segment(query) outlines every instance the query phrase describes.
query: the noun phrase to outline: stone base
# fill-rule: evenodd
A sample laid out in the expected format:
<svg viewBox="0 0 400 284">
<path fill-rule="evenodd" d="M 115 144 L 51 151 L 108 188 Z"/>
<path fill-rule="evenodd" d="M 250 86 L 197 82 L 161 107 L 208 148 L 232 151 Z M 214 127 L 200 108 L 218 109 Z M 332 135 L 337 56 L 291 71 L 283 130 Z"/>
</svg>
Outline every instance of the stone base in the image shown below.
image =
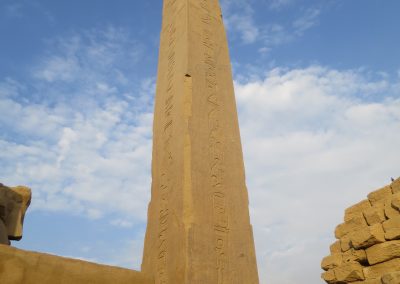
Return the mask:
<svg viewBox="0 0 400 284">
<path fill-rule="evenodd" d="M 65 284 L 113 284 L 118 283 L 141 284 L 154 284 L 154 280 L 140 272 L 132 270 L 92 263 L 79 260 L 60 257 L 47 254 L 25 251 L 4 245 L 0 245 L 0 283 L 15 284 L 52 284 L 56 283 Z"/>
</svg>

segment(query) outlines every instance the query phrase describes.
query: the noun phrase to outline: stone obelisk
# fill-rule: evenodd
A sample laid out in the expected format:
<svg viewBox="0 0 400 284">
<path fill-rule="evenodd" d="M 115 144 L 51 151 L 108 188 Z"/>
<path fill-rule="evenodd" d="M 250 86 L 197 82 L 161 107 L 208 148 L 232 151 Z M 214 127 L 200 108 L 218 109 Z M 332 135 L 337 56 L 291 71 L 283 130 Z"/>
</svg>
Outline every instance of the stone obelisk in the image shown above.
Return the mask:
<svg viewBox="0 0 400 284">
<path fill-rule="evenodd" d="M 254 284 L 259 282 L 252 229 L 249 218 L 248 195 L 245 180 L 243 159 L 227 41 L 218 0 L 163 0 L 163 15 L 153 129 L 152 188 L 148 214 L 148 222 L 145 241 L 142 271 L 154 275 L 156 284 Z"/>
</svg>

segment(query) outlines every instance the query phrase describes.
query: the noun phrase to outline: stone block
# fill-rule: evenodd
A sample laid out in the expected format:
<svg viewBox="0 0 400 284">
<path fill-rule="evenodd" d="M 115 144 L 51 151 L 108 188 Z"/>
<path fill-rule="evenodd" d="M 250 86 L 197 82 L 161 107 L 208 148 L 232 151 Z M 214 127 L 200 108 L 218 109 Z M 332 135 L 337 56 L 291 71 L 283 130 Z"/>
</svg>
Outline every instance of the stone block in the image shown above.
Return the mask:
<svg viewBox="0 0 400 284">
<path fill-rule="evenodd" d="M 387 240 L 391 240 L 400 239 L 400 216 L 387 220 L 383 223 L 383 227 L 385 234 L 385 239 Z"/>
<path fill-rule="evenodd" d="M 348 235 L 343 236 L 340 240 L 340 243 L 342 252 L 345 252 L 351 249 L 352 246 L 350 236 Z"/>
<path fill-rule="evenodd" d="M 369 200 L 367 199 L 366 199 L 346 209 L 345 212 L 344 221 L 348 221 L 352 219 L 354 217 L 360 216 L 364 210 L 371 208 L 371 204 Z"/>
<path fill-rule="evenodd" d="M 386 220 L 385 213 L 385 209 L 384 205 L 379 205 L 381 206 L 375 206 L 363 211 L 363 215 L 364 215 L 366 221 L 370 226 L 375 224 L 384 222 Z M 389 199 L 389 203 L 391 204 L 391 202 Z"/>
<path fill-rule="evenodd" d="M 330 250 L 331 254 L 340 253 L 342 252 L 340 242 L 340 240 L 335 241 L 330 247 Z"/>
<path fill-rule="evenodd" d="M 366 279 L 376 279 L 382 277 L 382 275 L 389 274 L 389 273 L 398 272 L 400 267 L 400 258 L 396 258 L 382 263 L 377 264 L 367 267 L 363 268 L 364 275 Z"/>
<path fill-rule="evenodd" d="M 385 241 L 385 234 L 383 230 L 382 224 L 374 224 L 376 225 L 369 226 L 356 231 L 350 234 L 350 238 L 352 246 L 356 249 L 366 248 L 376 244 L 381 243 Z"/>
<path fill-rule="evenodd" d="M 0 283 L 3 284 L 96 284 L 122 283 L 139 284 L 155 284 L 154 279 L 150 276 L 144 273 L 127 269 L 92 263 L 84 261 L 45 254 L 21 250 L 8 246 L 0 245 Z"/>
<path fill-rule="evenodd" d="M 400 178 L 397 178 L 396 180 L 391 183 L 390 187 L 393 193 L 395 194 L 400 192 Z"/>
<path fill-rule="evenodd" d="M 390 274 L 385 274 L 382 278 L 382 284 L 399 284 L 400 282 L 400 271 L 397 272 L 389 273 Z M 400 268 L 398 269 L 400 270 Z"/>
<path fill-rule="evenodd" d="M 328 256 L 324 258 L 323 259 L 321 263 L 321 268 L 325 270 L 327 270 L 332 269 L 341 265 L 342 263 L 342 255 L 341 253 L 337 253 Z"/>
<path fill-rule="evenodd" d="M 362 281 L 351 282 L 351 284 L 382 284 L 381 280 L 379 279 L 368 279 L 370 280 L 366 279 L 368 280 Z"/>
<path fill-rule="evenodd" d="M 397 193 L 392 196 L 392 207 L 398 210 L 400 210 L 400 192 Z"/>
<path fill-rule="evenodd" d="M 394 258 L 400 258 L 400 240 L 397 240 L 393 241 L 389 241 L 384 243 L 378 244 L 366 249 L 367 258 L 370 265 L 372 265 L 393 259 Z M 400 270 L 400 266 L 398 269 Z"/>
<path fill-rule="evenodd" d="M 335 237 L 338 239 L 342 238 L 345 235 L 357 230 L 368 226 L 366 221 L 362 214 L 361 214 L 357 216 L 356 216 L 345 222 L 337 226 L 335 230 Z"/>
<path fill-rule="evenodd" d="M 394 217 L 400 216 L 400 211 L 397 209 L 392 205 L 393 199 L 394 198 L 389 198 L 391 199 L 387 199 L 384 206 L 385 215 L 387 219 L 396 218 Z M 400 195 L 399 198 L 400 200 Z"/>
<path fill-rule="evenodd" d="M 333 284 L 337 283 L 337 280 L 333 270 L 329 270 L 321 274 L 321 278 L 327 283 L 329 284 Z"/>
<path fill-rule="evenodd" d="M 348 263 L 344 263 L 340 266 L 334 269 L 334 272 L 338 282 L 353 282 L 359 280 L 364 280 L 365 278 L 363 272 L 363 267 L 360 263 L 356 262 L 346 262 Z"/>
<path fill-rule="evenodd" d="M 391 198 L 392 192 L 392 190 L 390 186 L 386 186 L 378 190 L 374 191 L 369 194 L 368 193 L 368 198 L 372 206 L 376 206 L 380 204 L 384 204 L 386 199 Z"/>
<path fill-rule="evenodd" d="M 364 250 L 356 250 L 352 248 L 352 249 L 349 250 L 343 253 L 342 257 L 342 261 L 345 262 L 354 262 L 354 261 L 358 262 L 362 264 L 367 263 L 367 258 L 366 254 Z"/>
</svg>

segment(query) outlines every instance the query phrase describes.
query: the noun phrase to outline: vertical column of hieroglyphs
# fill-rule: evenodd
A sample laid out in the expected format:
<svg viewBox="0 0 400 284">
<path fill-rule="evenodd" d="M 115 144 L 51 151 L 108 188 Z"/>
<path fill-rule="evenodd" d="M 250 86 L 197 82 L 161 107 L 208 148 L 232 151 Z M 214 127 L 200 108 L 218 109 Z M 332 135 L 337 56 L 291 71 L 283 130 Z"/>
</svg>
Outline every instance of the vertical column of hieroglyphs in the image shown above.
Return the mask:
<svg viewBox="0 0 400 284">
<path fill-rule="evenodd" d="M 192 190 L 194 214 L 194 223 L 190 231 L 189 240 L 193 243 L 190 247 L 191 278 L 193 283 L 237 284 L 242 283 L 253 284 L 258 283 L 257 271 L 252 233 L 248 210 L 248 200 L 244 177 L 243 161 L 229 58 L 227 42 L 218 1 L 214 0 L 188 0 L 189 4 L 188 29 L 188 72 L 192 78 L 192 116 L 189 126 L 189 130 L 191 134 L 192 162 Z"/>
<path fill-rule="evenodd" d="M 149 206 L 148 219 L 142 269 L 154 275 L 156 283 L 219 284 L 257 284 L 258 280 L 253 239 L 248 210 L 248 200 L 244 177 L 243 161 L 226 36 L 221 18 L 218 0 L 164 0 L 163 23 L 161 38 L 154 125 L 154 133 L 152 198 Z"/>
<path fill-rule="evenodd" d="M 165 284 L 170 283 L 167 271 L 169 257 L 168 243 L 170 234 L 169 230 L 170 216 L 170 197 L 174 189 L 173 175 L 171 173 L 173 166 L 174 158 L 172 149 L 174 130 L 174 104 L 176 93 L 176 87 L 174 82 L 176 65 L 176 23 L 175 18 L 177 10 L 177 0 L 164 0 L 163 16 L 163 23 L 161 37 L 157 90 L 155 108 L 153 137 L 153 169 L 152 200 L 149 206 L 148 221 L 142 268 L 145 272 L 153 274 L 157 283 L 161 283 Z"/>
<path fill-rule="evenodd" d="M 221 136 L 220 114 L 222 102 L 218 95 L 217 89 L 216 64 L 216 49 L 213 39 L 213 28 L 212 21 L 214 17 L 211 13 L 210 1 L 204 0 L 200 0 L 201 13 L 202 35 L 202 43 L 204 50 L 203 58 L 202 59 L 205 65 L 205 73 L 206 93 L 204 94 L 207 101 L 208 129 L 209 169 L 209 182 L 211 186 L 212 204 L 212 217 L 214 231 L 213 240 L 213 244 L 215 248 L 215 261 L 217 273 L 217 284 L 227 283 L 223 279 L 227 279 L 229 254 L 227 250 L 228 246 L 229 222 L 228 224 L 226 190 L 224 183 L 224 169 L 223 164 L 224 154 L 224 150 L 223 140 Z"/>
</svg>

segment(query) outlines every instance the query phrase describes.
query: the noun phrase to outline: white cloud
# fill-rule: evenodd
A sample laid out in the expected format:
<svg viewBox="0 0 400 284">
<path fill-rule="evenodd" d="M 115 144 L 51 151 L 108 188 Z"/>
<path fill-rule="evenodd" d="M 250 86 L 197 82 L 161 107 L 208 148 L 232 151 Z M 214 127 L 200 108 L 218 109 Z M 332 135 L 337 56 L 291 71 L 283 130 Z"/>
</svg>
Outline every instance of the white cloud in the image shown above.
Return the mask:
<svg viewBox="0 0 400 284">
<path fill-rule="evenodd" d="M 315 26 L 318 22 L 321 13 L 321 9 L 313 7 L 299 11 L 296 15 L 297 18 L 293 19 L 289 17 L 285 17 L 277 21 L 267 21 L 263 24 L 256 22 L 257 11 L 254 10 L 251 1 L 236 0 L 234 1 L 222 1 L 222 5 L 224 13 L 224 22 L 233 39 L 240 38 L 241 42 L 245 44 L 257 44 L 261 46 L 258 49 L 261 54 L 266 54 L 276 47 L 282 45 L 292 42 L 298 38 L 303 36 L 305 32 Z M 270 2 L 269 7 L 276 13 L 285 6 L 292 4 L 293 0 L 275 0 Z M 274 14 L 272 18 L 277 17 Z"/>
<path fill-rule="evenodd" d="M 319 265 L 321 258 L 328 253 L 328 246 L 333 240 L 333 229 L 340 221 L 345 208 L 362 199 L 372 190 L 388 182 L 390 176 L 397 176 L 399 172 L 400 115 L 399 82 L 392 82 L 385 78 L 374 80 L 363 70 L 340 71 L 316 66 L 303 69 L 274 69 L 261 78 L 257 76 L 236 85 L 236 90 L 245 157 L 247 174 L 261 283 L 321 283 Z M 102 32 L 88 32 L 87 36 L 77 35 L 56 41 L 57 52 L 43 58 L 40 64 L 33 68 L 33 84 L 37 93 L 28 96 L 24 85 L 8 78 L 0 84 L 0 122 L 4 129 L 0 137 L 1 181 L 6 184 L 26 184 L 33 188 L 32 210 L 67 212 L 95 219 L 112 216 L 111 226 L 132 227 L 145 222 L 147 202 L 150 194 L 150 179 L 152 104 L 154 89 L 154 78 L 145 79 L 138 84 L 132 83 L 123 68 L 127 52 L 133 60 L 141 51 L 140 46 L 123 31 L 111 28 Z M 139 266 L 143 241 L 141 234 L 136 240 L 125 242 L 122 248 L 109 251 L 109 263 L 126 266 Z M 73 62 L 73 69 L 62 67 L 65 62 Z M 278 34 L 286 29 L 276 26 L 272 28 Z M 139 51 L 130 52 L 131 47 L 137 45 Z M 61 65 L 50 64 L 55 57 Z"/>
<path fill-rule="evenodd" d="M 254 228 L 261 283 L 287 284 L 292 283 L 320 283 L 320 262 L 323 256 L 327 255 L 330 243 L 334 241 L 333 232 L 336 225 L 340 223 L 345 208 L 365 198 L 369 192 L 388 183 L 391 176 L 398 176 L 400 152 L 397 146 L 400 142 L 400 93 L 392 93 L 394 82 L 381 80 L 371 81 L 370 76 L 359 70 L 340 71 L 314 66 L 309 68 L 291 70 L 273 69 L 263 79 L 236 84 L 236 91 L 250 197 L 251 215 Z"/>
<path fill-rule="evenodd" d="M 105 30 L 87 31 L 49 42 L 49 51 L 33 69 L 29 92 L 25 86 L 11 79 L 4 80 L 0 85 L 0 110 L 2 114 L 0 122 L 4 129 L 0 138 L 0 147 L 2 155 L 1 172 L 2 183 L 11 184 L 25 184 L 31 186 L 33 190 L 32 210 L 64 211 L 97 219 L 114 212 L 120 220 L 119 225 L 126 225 L 125 219 L 128 212 L 137 218 L 129 222 L 141 223 L 145 221 L 147 202 L 149 198 L 150 176 L 152 105 L 152 95 L 154 91 L 154 79 L 145 79 L 141 82 L 126 78 L 123 74 L 128 70 L 136 68 L 137 57 L 141 50 L 141 45 L 133 40 L 125 30 L 109 27 Z M 129 67 L 125 61 L 129 60 Z"/>
<path fill-rule="evenodd" d="M 304 14 L 299 18 L 294 21 L 292 25 L 294 29 L 294 33 L 298 36 L 303 36 L 304 32 L 316 25 L 317 23 L 318 18 L 320 14 L 320 10 L 315 8 L 311 8 L 306 10 Z"/>
<path fill-rule="evenodd" d="M 237 0 L 235 1 L 222 1 L 221 5 L 223 6 L 224 16 L 224 23 L 228 30 L 231 30 L 239 35 L 241 39 L 245 44 L 249 44 L 253 43 L 257 41 L 260 33 L 259 29 L 255 23 L 254 18 L 254 11 L 249 2 L 245 1 Z"/>
</svg>

